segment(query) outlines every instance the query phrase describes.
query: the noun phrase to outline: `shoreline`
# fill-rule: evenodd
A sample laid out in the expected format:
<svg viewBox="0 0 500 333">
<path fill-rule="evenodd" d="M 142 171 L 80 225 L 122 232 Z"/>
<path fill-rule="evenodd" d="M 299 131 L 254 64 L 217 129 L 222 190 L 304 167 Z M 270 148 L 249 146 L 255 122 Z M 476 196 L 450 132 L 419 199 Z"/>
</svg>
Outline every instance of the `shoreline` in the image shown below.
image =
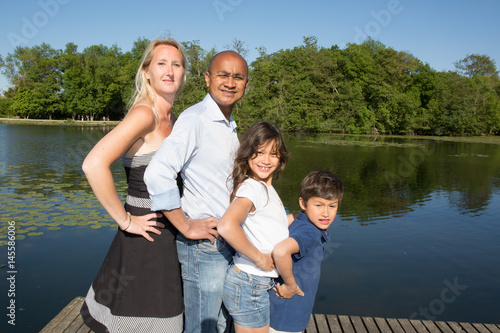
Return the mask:
<svg viewBox="0 0 500 333">
<path fill-rule="evenodd" d="M 50 126 L 95 127 L 106 126 L 113 127 L 119 124 L 121 121 L 101 121 L 103 120 L 85 121 L 59 120 L 41 119 L 8 118 L 0 118 L 0 124 L 21 125 L 45 125 Z M 332 135 L 345 136 L 376 137 L 384 137 L 388 138 L 393 137 L 397 138 L 428 139 L 438 141 L 447 141 L 462 142 L 481 143 L 500 145 L 500 136 L 491 135 L 477 136 L 422 136 L 414 135 L 410 136 L 406 135 L 377 134 L 378 135 L 364 134 L 354 134 L 332 133 L 328 133 Z M 290 134 L 300 134 L 300 132 L 287 132 Z"/>
<path fill-rule="evenodd" d="M 12 118 L 0 118 L 0 124 L 25 125 L 48 125 L 55 126 L 53 125 L 74 126 L 86 126 L 90 127 L 101 126 L 114 126 L 118 125 L 121 121 L 104 121 L 100 120 L 88 121 L 59 120 L 43 119 L 34 119 Z"/>
</svg>

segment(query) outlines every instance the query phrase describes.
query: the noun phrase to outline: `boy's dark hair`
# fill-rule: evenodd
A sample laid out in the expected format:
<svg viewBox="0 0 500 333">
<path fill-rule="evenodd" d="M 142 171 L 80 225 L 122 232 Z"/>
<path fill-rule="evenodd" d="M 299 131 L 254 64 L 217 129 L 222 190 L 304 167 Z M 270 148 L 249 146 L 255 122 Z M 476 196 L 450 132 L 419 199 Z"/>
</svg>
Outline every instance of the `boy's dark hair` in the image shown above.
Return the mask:
<svg viewBox="0 0 500 333">
<path fill-rule="evenodd" d="M 319 197 L 324 199 L 331 200 L 338 199 L 339 205 L 343 197 L 343 186 L 341 181 L 336 175 L 329 171 L 313 171 L 308 174 L 303 180 L 301 184 L 301 189 L 300 196 L 304 202 L 305 205 L 309 199 L 313 197 Z"/>
</svg>

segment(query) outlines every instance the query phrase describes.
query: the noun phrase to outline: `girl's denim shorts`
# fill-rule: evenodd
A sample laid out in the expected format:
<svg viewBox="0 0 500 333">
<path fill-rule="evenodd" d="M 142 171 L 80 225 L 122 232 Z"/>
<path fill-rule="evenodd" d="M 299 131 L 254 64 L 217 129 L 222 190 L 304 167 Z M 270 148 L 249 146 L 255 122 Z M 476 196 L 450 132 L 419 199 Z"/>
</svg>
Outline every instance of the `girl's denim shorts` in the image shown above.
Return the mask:
<svg viewBox="0 0 500 333">
<path fill-rule="evenodd" d="M 258 328 L 266 326 L 270 323 L 270 304 L 268 292 L 274 285 L 274 279 L 269 277 L 264 277 L 248 274 L 232 264 L 228 269 L 225 280 L 223 292 L 223 303 L 235 322 L 242 327 L 251 328 Z"/>
</svg>

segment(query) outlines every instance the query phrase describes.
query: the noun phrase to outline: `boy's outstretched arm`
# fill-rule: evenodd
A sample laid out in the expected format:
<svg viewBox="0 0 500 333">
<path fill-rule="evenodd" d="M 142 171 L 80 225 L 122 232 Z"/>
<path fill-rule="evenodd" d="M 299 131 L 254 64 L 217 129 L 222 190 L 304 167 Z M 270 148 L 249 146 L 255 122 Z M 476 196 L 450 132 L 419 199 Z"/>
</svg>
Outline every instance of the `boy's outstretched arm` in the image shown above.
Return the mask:
<svg viewBox="0 0 500 333">
<path fill-rule="evenodd" d="M 290 237 L 277 244 L 274 248 L 272 253 L 275 265 L 279 272 L 283 280 L 283 285 L 278 284 L 273 288 L 279 298 L 290 298 L 296 294 L 302 297 L 304 294 L 297 284 L 293 274 L 293 269 L 292 254 L 299 252 L 299 246 L 296 240 Z"/>
</svg>

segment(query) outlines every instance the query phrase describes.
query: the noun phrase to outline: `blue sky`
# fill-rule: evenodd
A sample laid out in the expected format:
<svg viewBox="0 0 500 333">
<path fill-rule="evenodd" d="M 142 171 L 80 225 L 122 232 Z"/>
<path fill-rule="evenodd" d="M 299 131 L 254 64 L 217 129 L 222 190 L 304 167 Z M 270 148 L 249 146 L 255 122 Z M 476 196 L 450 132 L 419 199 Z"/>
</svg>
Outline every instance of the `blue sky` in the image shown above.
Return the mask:
<svg viewBox="0 0 500 333">
<path fill-rule="evenodd" d="M 409 52 L 436 70 L 454 70 L 454 63 L 469 54 L 487 54 L 500 66 L 500 1 L 426 0 L 312 0 L 308 1 L 280 0 L 210 0 L 160 1 L 32 0 L 3 0 L 1 4 L 0 23 L 0 55 L 5 58 L 17 45 L 32 46 L 45 42 L 57 49 L 63 49 L 68 42 L 78 44 L 80 52 L 89 45 L 102 44 L 109 46 L 117 44 L 124 52 L 130 50 L 135 40 L 140 37 L 153 38 L 169 35 L 179 41 L 199 40 L 202 47 L 207 50 L 213 47 L 220 51 L 235 38 L 243 41 L 249 50 L 248 61 L 253 61 L 257 55 L 256 47 L 264 46 L 269 53 L 302 45 L 304 36 L 317 36 L 319 46 L 327 47 L 338 45 L 342 50 L 349 43 L 360 43 L 367 35 L 399 51 Z M 4 76 L 0 74 L 0 91 L 6 90 L 9 84 Z"/>
</svg>

